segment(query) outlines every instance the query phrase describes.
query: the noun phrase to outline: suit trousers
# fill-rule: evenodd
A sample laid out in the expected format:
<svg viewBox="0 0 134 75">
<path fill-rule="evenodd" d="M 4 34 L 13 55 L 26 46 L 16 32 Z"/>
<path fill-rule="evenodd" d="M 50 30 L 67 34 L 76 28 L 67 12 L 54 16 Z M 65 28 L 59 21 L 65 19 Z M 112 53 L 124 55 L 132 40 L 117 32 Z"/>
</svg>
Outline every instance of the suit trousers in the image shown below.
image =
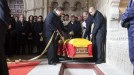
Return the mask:
<svg viewBox="0 0 134 75">
<path fill-rule="evenodd" d="M 59 61 L 57 53 L 58 51 L 58 40 L 54 38 L 56 37 L 54 37 L 51 42 L 47 50 L 48 60 L 48 62 L 49 64 L 58 62 Z M 45 38 L 46 44 L 47 45 L 50 39 L 50 37 L 47 37 Z"/>
<path fill-rule="evenodd" d="M 100 62 L 104 61 L 105 51 L 104 49 L 105 45 L 104 47 L 105 43 L 105 37 L 106 37 L 105 33 L 97 33 L 96 38 L 96 42 L 95 40 L 96 44 L 95 42 L 97 49 L 96 47 L 97 51 L 97 61 Z"/>
</svg>

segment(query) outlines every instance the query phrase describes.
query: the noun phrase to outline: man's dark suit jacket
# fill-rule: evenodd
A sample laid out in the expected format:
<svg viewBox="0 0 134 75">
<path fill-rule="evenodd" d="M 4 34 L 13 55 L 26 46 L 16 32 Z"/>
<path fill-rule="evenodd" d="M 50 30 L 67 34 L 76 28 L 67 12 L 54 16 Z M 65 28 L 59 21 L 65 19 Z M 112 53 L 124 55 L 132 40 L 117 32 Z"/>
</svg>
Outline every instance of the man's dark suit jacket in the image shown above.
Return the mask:
<svg viewBox="0 0 134 75">
<path fill-rule="evenodd" d="M 5 52 L 4 47 L 5 39 L 6 31 L 7 27 L 9 24 L 10 10 L 7 4 L 6 0 L 0 0 L 0 75 L 9 75 L 8 72 L 8 70 L 6 60 Z"/>
</svg>

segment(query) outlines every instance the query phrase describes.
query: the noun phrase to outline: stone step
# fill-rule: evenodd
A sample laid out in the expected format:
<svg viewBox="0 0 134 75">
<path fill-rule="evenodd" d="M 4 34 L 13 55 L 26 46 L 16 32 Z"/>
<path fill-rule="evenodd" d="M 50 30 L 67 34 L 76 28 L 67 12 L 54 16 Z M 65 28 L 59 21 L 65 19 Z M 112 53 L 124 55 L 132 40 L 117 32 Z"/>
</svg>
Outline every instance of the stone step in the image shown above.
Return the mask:
<svg viewBox="0 0 134 75">
<path fill-rule="evenodd" d="M 119 72 L 121 71 L 111 65 L 104 63 L 102 64 L 97 65 L 100 70 L 106 75 L 126 75 L 124 74 L 121 72 Z"/>
<path fill-rule="evenodd" d="M 27 75 L 59 75 L 61 64 L 53 65 L 48 65 L 47 60 L 43 60 L 40 64 L 30 71 Z"/>
<path fill-rule="evenodd" d="M 45 60 L 43 60 L 40 64 L 30 71 L 27 75 L 59 75 L 61 71 L 60 72 L 62 65 L 62 63 L 55 65 L 48 65 L 48 63 L 46 62 L 48 62 L 46 58 Z M 63 73 L 65 74 L 63 75 L 97 75 L 93 69 L 89 69 L 79 68 L 65 68 Z M 119 70 L 115 68 L 110 65 L 103 63 L 105 64 L 100 64 L 96 66 L 106 75 L 125 75 L 123 74 L 119 71 Z M 88 63 L 81 63 L 75 62 L 77 63 L 73 62 L 68 63 L 71 64 L 90 64 Z"/>
<path fill-rule="evenodd" d="M 95 70 L 83 69 L 65 69 L 64 74 L 65 75 L 95 75 L 97 74 L 93 71 Z"/>
</svg>

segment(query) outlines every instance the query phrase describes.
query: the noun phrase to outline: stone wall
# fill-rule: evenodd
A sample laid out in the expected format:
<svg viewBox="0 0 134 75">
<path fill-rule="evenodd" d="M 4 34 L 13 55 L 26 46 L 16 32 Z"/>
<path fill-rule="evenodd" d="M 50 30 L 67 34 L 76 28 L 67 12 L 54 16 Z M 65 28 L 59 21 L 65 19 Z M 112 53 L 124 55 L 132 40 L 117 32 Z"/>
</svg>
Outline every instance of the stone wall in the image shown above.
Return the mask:
<svg viewBox="0 0 134 75">
<path fill-rule="evenodd" d="M 24 4 L 23 5 L 23 0 L 7 0 L 9 6 L 11 11 L 11 15 L 12 14 L 15 16 L 19 16 L 17 15 L 23 14 Z"/>
<path fill-rule="evenodd" d="M 92 5 L 92 0 L 49 0 L 49 7 L 51 8 L 50 11 L 52 11 L 55 7 L 59 6 L 63 6 L 65 9 L 65 14 L 76 15 L 77 16 L 81 15 L 84 10 L 87 10 L 88 7 Z"/>
<path fill-rule="evenodd" d="M 59 6 L 63 6 L 65 9 L 65 14 L 74 15 L 78 16 L 82 14 L 83 11 L 87 10 L 89 6 L 92 6 L 92 0 L 23 0 L 24 2 L 24 12 L 27 18 L 29 15 L 38 15 L 36 16 L 43 15 L 45 17 L 46 17 L 48 13 L 52 12 L 55 7 Z"/>
<path fill-rule="evenodd" d="M 119 5 L 121 1 L 122 0 L 93 0 L 93 3 L 96 8 L 101 12 L 103 13 L 103 14 L 107 19 L 107 33 L 106 48 L 106 63 L 107 63 L 113 66 L 118 69 L 122 72 L 126 74 L 124 75 L 132 75 L 132 64 L 130 63 L 128 51 L 128 43 L 127 30 L 121 27 L 120 22 L 120 20 Z"/>
<path fill-rule="evenodd" d="M 47 0 L 23 0 L 24 2 L 24 13 L 27 18 L 28 18 L 29 15 L 33 15 L 40 16 L 38 15 L 46 16 L 47 14 L 47 2 L 48 4 Z"/>
</svg>

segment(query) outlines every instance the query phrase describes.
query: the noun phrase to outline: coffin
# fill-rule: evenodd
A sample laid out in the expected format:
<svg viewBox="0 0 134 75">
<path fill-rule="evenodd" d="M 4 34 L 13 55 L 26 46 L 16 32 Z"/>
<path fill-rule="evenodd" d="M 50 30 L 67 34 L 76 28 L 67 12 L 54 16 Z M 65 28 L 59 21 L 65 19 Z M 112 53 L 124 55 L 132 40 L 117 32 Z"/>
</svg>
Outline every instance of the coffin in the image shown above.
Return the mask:
<svg viewBox="0 0 134 75">
<path fill-rule="evenodd" d="M 68 39 L 63 43 L 59 43 L 58 50 L 58 55 L 65 56 L 71 58 L 86 58 L 93 57 L 92 52 L 92 42 L 82 38 L 76 38 L 74 39 Z"/>
</svg>

